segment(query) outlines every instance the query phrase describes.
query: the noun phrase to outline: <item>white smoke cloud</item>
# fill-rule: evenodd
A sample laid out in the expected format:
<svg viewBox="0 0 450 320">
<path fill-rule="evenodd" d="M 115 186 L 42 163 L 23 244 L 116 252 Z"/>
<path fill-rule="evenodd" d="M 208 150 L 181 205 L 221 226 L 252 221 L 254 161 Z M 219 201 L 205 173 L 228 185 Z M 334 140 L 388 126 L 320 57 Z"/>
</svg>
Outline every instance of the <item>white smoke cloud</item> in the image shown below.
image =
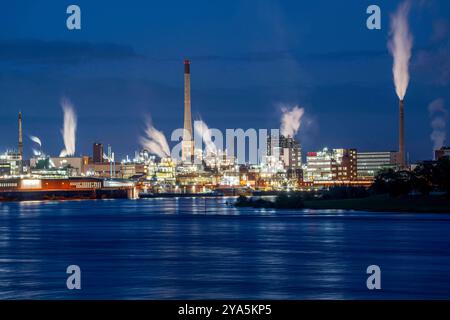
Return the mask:
<svg viewBox="0 0 450 320">
<path fill-rule="evenodd" d="M 439 149 L 444 145 L 446 138 L 446 128 L 448 116 L 448 112 L 445 108 L 444 99 L 440 98 L 431 102 L 428 107 L 429 115 L 430 115 L 432 132 L 430 136 L 433 143 L 433 151 Z"/>
<path fill-rule="evenodd" d="M 388 45 L 389 50 L 394 60 L 392 69 L 396 91 L 396 93 L 400 100 L 403 100 L 406 93 L 410 78 L 409 73 L 409 63 L 411 56 L 411 51 L 413 43 L 413 38 L 410 32 L 408 22 L 408 15 L 412 4 L 407 0 L 400 5 L 397 10 L 396 13 L 391 16 L 391 31 L 390 38 Z"/>
<path fill-rule="evenodd" d="M 41 148 L 42 146 L 42 142 L 40 138 L 36 136 L 29 136 L 30 140 L 34 142 L 40 146 Z"/>
<path fill-rule="evenodd" d="M 205 122 L 201 120 L 198 120 L 194 122 L 194 129 L 196 133 L 200 136 L 205 144 L 205 150 L 207 154 L 212 153 L 216 153 L 217 149 L 217 148 L 215 144 L 212 140 L 211 131 Z"/>
<path fill-rule="evenodd" d="M 60 156 L 61 157 L 71 156 L 75 154 L 76 138 L 77 117 L 76 116 L 73 105 L 66 97 L 61 100 L 61 104 L 63 111 L 64 115 L 64 119 L 63 128 L 61 129 L 61 133 L 63 137 L 65 148 L 61 151 Z"/>
<path fill-rule="evenodd" d="M 290 109 L 287 107 L 281 107 L 282 114 L 281 121 L 280 134 L 286 137 L 291 136 L 289 137 L 294 137 L 297 133 L 300 127 L 301 123 L 301 119 L 304 113 L 304 108 L 300 108 L 297 106 L 295 106 Z"/>
<path fill-rule="evenodd" d="M 151 153 L 156 155 L 162 158 L 170 156 L 170 149 L 166 139 L 163 133 L 155 128 L 149 119 L 146 124 L 145 136 L 140 137 L 140 143 L 142 147 L 146 149 Z"/>
</svg>

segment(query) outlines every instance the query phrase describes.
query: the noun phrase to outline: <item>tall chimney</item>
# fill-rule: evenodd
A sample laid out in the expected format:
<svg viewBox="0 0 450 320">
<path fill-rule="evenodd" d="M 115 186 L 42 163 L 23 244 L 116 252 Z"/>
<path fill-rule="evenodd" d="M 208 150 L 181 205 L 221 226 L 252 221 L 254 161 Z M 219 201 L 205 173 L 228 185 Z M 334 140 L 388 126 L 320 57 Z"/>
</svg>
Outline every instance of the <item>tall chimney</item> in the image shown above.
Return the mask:
<svg viewBox="0 0 450 320">
<path fill-rule="evenodd" d="M 194 146 L 192 130 L 191 102 L 190 91 L 190 60 L 184 60 L 184 128 L 182 146 L 182 161 L 192 161 L 194 154 Z"/>
<path fill-rule="evenodd" d="M 20 157 L 19 164 L 19 173 L 22 174 L 23 172 L 23 147 L 22 128 L 22 114 L 23 113 L 19 112 L 18 117 L 18 145 L 19 159 Z"/>
<path fill-rule="evenodd" d="M 400 99 L 399 104 L 399 157 L 401 169 L 406 167 L 405 155 L 405 151 L 404 130 L 404 101 Z"/>
<path fill-rule="evenodd" d="M 20 156 L 20 160 L 23 160 L 23 147 L 22 130 L 22 114 L 23 113 L 19 112 L 18 117 L 18 151 Z"/>
</svg>

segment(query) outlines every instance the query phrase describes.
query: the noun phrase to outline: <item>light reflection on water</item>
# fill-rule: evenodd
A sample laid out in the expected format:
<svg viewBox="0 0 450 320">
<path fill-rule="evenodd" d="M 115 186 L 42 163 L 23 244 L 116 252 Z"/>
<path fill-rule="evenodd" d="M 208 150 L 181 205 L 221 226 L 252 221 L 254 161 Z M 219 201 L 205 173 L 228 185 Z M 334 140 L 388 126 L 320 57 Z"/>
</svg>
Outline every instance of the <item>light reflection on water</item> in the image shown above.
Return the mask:
<svg viewBox="0 0 450 320">
<path fill-rule="evenodd" d="M 162 199 L 29 202 L 0 204 L 0 298 L 59 299 L 81 298 L 86 299 L 112 298 L 143 299 L 234 299 L 238 298 L 269 299 L 329 299 L 450 298 L 450 281 L 447 273 L 450 268 L 450 215 L 349 212 L 338 210 L 287 210 L 236 208 L 228 204 L 231 198 L 160 198 Z M 77 263 L 82 269 L 82 291 L 65 290 L 66 266 Z M 377 263 L 382 269 L 382 291 L 375 292 L 366 290 L 366 267 Z"/>
</svg>

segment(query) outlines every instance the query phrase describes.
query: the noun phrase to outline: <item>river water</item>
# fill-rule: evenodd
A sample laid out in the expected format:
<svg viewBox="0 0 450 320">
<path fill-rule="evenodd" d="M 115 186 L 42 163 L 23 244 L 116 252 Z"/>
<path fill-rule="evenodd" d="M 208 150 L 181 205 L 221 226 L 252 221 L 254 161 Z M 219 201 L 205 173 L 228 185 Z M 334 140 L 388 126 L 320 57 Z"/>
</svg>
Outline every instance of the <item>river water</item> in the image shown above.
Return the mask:
<svg viewBox="0 0 450 320">
<path fill-rule="evenodd" d="M 0 203 L 0 299 L 418 299 L 450 299 L 450 214 L 369 213 L 334 210 L 306 210 L 300 211 L 244 208 L 235 208 L 226 203 L 230 198 L 166 198 L 159 199 Z M 70 265 L 78 265 L 81 271 L 81 290 L 68 290 L 66 268 Z M 378 265 L 381 270 L 381 290 L 367 290 L 368 265 Z"/>
</svg>

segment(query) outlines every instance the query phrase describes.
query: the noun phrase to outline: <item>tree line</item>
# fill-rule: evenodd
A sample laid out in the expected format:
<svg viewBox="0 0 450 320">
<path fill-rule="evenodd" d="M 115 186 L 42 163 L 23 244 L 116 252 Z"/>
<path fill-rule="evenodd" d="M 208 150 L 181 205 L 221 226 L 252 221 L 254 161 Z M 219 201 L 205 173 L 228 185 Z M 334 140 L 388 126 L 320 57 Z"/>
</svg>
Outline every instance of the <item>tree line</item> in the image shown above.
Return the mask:
<svg viewBox="0 0 450 320">
<path fill-rule="evenodd" d="M 392 169 L 384 170 L 378 173 L 371 188 L 372 191 L 377 194 L 383 194 L 387 193 L 393 196 L 397 196 L 409 194 L 413 192 L 419 193 L 426 196 L 432 192 L 444 192 L 450 195 L 450 157 L 443 157 L 436 161 L 427 161 L 420 163 L 411 171 L 402 170 L 396 171 Z"/>
</svg>

